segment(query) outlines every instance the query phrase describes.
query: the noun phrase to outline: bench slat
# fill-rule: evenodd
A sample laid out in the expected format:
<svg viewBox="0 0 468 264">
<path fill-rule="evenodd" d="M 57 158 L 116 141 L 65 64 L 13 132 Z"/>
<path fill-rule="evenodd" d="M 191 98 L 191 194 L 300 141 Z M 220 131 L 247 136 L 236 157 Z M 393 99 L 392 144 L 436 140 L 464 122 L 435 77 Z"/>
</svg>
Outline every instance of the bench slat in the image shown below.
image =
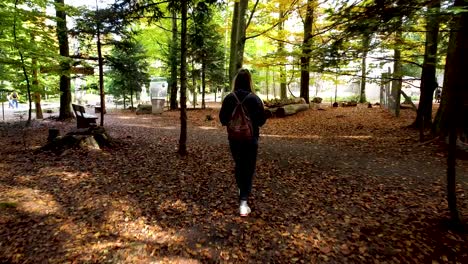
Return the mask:
<svg viewBox="0 0 468 264">
<path fill-rule="evenodd" d="M 80 105 L 72 104 L 72 107 L 74 111 L 75 115 L 77 119 L 77 128 L 87 128 L 91 126 L 96 126 L 96 119 L 99 117 L 89 114 L 87 114 L 84 107 Z"/>
</svg>

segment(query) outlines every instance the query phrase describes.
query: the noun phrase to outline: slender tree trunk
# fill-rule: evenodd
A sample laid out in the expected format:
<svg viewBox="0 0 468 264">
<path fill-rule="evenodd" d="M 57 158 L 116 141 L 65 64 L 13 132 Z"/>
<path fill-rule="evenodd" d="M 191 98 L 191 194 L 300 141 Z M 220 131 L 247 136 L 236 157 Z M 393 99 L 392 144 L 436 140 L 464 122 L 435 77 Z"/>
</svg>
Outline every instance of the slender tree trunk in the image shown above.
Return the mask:
<svg viewBox="0 0 468 264">
<path fill-rule="evenodd" d="M 36 115 L 36 119 L 43 119 L 43 114 L 41 106 L 41 95 L 39 86 L 38 71 L 39 69 L 37 61 L 37 58 L 34 54 L 31 59 L 32 67 L 32 80 L 33 100 L 35 105 Z M 35 38 L 34 34 L 31 33 L 31 42 L 34 46 L 35 44 Z"/>
<path fill-rule="evenodd" d="M 275 78 L 276 80 L 275 76 L 275 72 L 273 69 L 272 73 L 273 81 L 273 88 L 272 86 L 273 92 L 273 98 L 276 98 L 276 87 Z"/>
<path fill-rule="evenodd" d="M 187 116 L 186 101 L 187 79 L 187 64 L 186 60 L 187 56 L 187 11 L 188 0 L 181 0 L 181 66 L 180 79 L 181 83 L 180 96 L 180 102 L 181 108 L 180 110 L 181 128 L 178 153 L 182 156 L 187 156 L 187 145 L 186 147 L 187 139 Z"/>
<path fill-rule="evenodd" d="M 433 94 L 438 85 L 436 77 L 437 54 L 438 46 L 437 48 L 440 21 L 439 16 L 440 0 L 430 1 L 428 8 L 428 12 L 431 12 L 427 15 L 426 30 L 425 51 L 421 78 L 420 97 L 416 120 L 415 119 L 414 126 L 421 129 L 431 127 L 432 123 L 432 116 Z"/>
<path fill-rule="evenodd" d="M 287 97 L 286 73 L 286 60 L 283 61 L 285 61 L 284 65 L 280 65 L 280 98 L 282 99 L 286 99 Z M 278 26 L 280 36 L 284 35 L 283 29 L 284 31 L 284 7 L 281 3 L 280 5 L 280 9 L 279 18 L 280 22 Z M 284 44 L 284 43 L 285 42 L 279 41 L 278 48 L 278 52 L 279 56 L 283 56 L 285 51 Z"/>
<path fill-rule="evenodd" d="M 466 48 L 468 45 L 468 13 L 464 12 L 456 14 L 451 26 L 450 36 L 446 60 L 443 95 L 443 101 L 446 105 L 439 124 L 445 124 L 449 129 L 449 147 L 447 173 L 447 196 L 448 204 L 452 220 L 457 225 L 461 223 L 461 219 L 457 208 L 456 185 L 456 149 L 457 131 L 460 130 L 466 132 L 468 109 L 468 78 L 466 78 L 466 69 L 465 65 L 468 60 L 468 52 Z M 456 0 L 454 6 L 466 9 L 468 4 L 465 0 Z"/>
<path fill-rule="evenodd" d="M 206 107 L 205 101 L 206 83 L 206 63 L 204 59 L 202 61 L 202 77 L 202 109 L 205 109 Z"/>
<path fill-rule="evenodd" d="M 196 108 L 197 96 L 197 84 L 196 79 L 197 71 L 195 70 L 194 61 L 192 58 L 192 92 L 192 105 L 194 110 Z"/>
<path fill-rule="evenodd" d="M 178 108 L 177 97 L 177 90 L 178 92 L 177 83 L 177 45 L 178 47 L 177 40 L 178 36 L 177 25 L 177 13 L 174 9 L 172 12 L 172 41 L 170 47 L 170 52 L 171 78 L 169 86 L 171 87 L 170 90 L 170 110 L 174 110 Z"/>
<path fill-rule="evenodd" d="M 309 69 L 311 48 L 312 34 L 313 17 L 314 9 L 313 4 L 314 0 L 307 0 L 307 6 L 306 17 L 304 23 L 304 37 L 302 50 L 301 63 L 301 76 L 300 93 L 300 97 L 304 98 L 307 104 L 309 102 L 309 93 L 310 73 Z"/>
<path fill-rule="evenodd" d="M 41 94 L 39 90 L 39 88 L 38 71 L 37 60 L 34 56 L 32 59 L 33 75 L 33 77 L 32 84 L 34 88 L 34 94 L 33 96 L 35 105 L 36 115 L 36 119 L 43 119 L 43 114 L 41 104 Z"/>
<path fill-rule="evenodd" d="M 402 32 L 401 25 L 402 21 L 400 17 L 400 24 L 397 30 L 396 35 L 396 47 L 394 51 L 394 66 L 393 70 L 392 91 L 392 97 L 394 101 L 394 113 L 397 118 L 400 114 L 400 104 L 402 81 L 402 74 L 401 55 L 401 51 L 399 45 L 401 45 L 402 37 Z"/>
<path fill-rule="evenodd" d="M 366 85 L 367 65 L 366 61 L 371 39 L 371 35 L 367 34 L 363 34 L 363 55 L 361 65 L 361 78 L 360 97 L 359 101 L 360 103 L 364 103 L 367 101 L 366 96 Z"/>
<path fill-rule="evenodd" d="M 28 74 L 27 74 L 24 57 L 23 53 L 20 48 L 18 44 L 17 35 L 16 25 L 17 19 L 17 6 L 19 1 L 15 0 L 15 4 L 14 5 L 15 11 L 13 25 L 14 44 L 20 56 L 21 66 L 26 82 L 27 86 L 27 91 L 29 104 L 28 119 L 26 125 L 29 126 L 31 122 L 32 119 L 31 114 L 32 107 L 31 92 L 31 87 Z"/>
<path fill-rule="evenodd" d="M 104 126 L 104 115 L 106 111 L 105 109 L 104 90 L 103 69 L 103 62 L 102 51 L 100 26 L 101 22 L 97 19 L 97 46 L 98 56 L 99 76 L 99 80 L 100 100 L 100 105 L 101 109 L 100 114 L 100 126 Z M 98 9 L 97 2 L 97 0 L 96 1 L 96 10 Z"/>
<path fill-rule="evenodd" d="M 59 45 L 60 54 L 62 57 L 61 67 L 60 86 L 60 104 L 59 119 L 62 120 L 74 117 L 71 110 L 71 89 L 70 72 L 71 66 L 68 61 L 69 57 L 69 47 L 66 20 L 66 14 L 64 10 L 64 0 L 55 0 L 55 4 L 57 21 L 57 33 Z"/>
</svg>

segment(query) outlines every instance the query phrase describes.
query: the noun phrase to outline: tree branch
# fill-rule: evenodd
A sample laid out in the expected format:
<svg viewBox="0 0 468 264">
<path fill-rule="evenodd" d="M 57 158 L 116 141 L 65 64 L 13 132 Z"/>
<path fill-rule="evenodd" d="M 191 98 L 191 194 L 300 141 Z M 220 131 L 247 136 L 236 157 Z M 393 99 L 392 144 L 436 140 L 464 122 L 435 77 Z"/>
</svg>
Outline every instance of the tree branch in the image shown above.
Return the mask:
<svg viewBox="0 0 468 264">
<path fill-rule="evenodd" d="M 249 26 L 254 14 L 256 10 L 256 8 L 259 2 L 259 0 L 256 0 L 255 4 L 250 14 L 249 18 L 245 27 L 247 31 L 248 26 Z"/>
<path fill-rule="evenodd" d="M 251 36 L 247 36 L 246 35 L 245 40 L 255 38 L 264 34 L 268 32 L 276 27 L 282 22 L 285 20 L 279 20 L 279 21 L 269 28 L 257 34 Z M 291 4 L 289 10 L 288 9 L 285 13 L 285 17 L 291 13 L 292 11 L 292 6 L 294 6 L 298 1 L 299 0 L 294 0 Z"/>
</svg>

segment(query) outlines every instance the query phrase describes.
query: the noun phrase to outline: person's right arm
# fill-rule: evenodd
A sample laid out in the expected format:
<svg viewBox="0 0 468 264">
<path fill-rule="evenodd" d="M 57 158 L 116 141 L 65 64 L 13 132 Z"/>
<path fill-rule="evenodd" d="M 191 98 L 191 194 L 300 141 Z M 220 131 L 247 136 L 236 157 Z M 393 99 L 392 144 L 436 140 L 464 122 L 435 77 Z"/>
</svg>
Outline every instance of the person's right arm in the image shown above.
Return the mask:
<svg viewBox="0 0 468 264">
<path fill-rule="evenodd" d="M 222 104 L 219 115 L 219 119 L 222 125 L 225 126 L 227 125 L 229 121 L 232 114 L 232 110 L 229 103 L 229 95 L 227 95 L 224 99 L 222 103 Z"/>
</svg>

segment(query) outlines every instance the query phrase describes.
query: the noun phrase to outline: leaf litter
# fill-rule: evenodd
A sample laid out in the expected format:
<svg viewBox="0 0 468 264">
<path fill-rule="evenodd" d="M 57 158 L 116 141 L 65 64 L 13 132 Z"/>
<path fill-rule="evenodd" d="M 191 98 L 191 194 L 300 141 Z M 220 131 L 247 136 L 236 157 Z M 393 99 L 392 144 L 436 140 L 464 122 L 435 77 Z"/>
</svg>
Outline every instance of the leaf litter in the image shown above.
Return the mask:
<svg viewBox="0 0 468 264">
<path fill-rule="evenodd" d="M 179 137 L 179 111 L 168 111 L 160 115 L 135 117 L 134 113 L 115 110 L 106 115 L 105 128 L 118 143 L 115 147 L 101 150 L 72 150 L 60 155 L 34 151 L 46 143 L 48 127 L 60 128 L 62 134 L 73 129 L 75 122 L 60 123 L 50 119 L 34 122 L 32 127 L 26 129 L 14 124 L 1 124 L 0 199 L 0 262 L 23 263 L 41 262 L 58 263 L 150 263 L 252 263 L 381 263 L 417 262 L 424 263 L 468 263 L 467 235 L 451 231 L 442 223 L 449 217 L 445 197 L 445 153 L 437 144 L 418 144 L 418 132 L 407 128 L 414 119 L 414 112 L 403 109 L 401 118 L 395 118 L 380 108 L 328 108 L 324 111 L 310 110 L 286 118 L 270 119 L 262 130 L 256 174 L 251 201 L 252 213 L 247 219 L 238 216 L 237 192 L 225 129 L 217 121 L 218 107 L 209 109 L 188 111 L 188 157 L 180 157 L 176 155 Z M 458 164 L 459 208 L 467 219 L 467 162 L 462 160 Z"/>
</svg>

